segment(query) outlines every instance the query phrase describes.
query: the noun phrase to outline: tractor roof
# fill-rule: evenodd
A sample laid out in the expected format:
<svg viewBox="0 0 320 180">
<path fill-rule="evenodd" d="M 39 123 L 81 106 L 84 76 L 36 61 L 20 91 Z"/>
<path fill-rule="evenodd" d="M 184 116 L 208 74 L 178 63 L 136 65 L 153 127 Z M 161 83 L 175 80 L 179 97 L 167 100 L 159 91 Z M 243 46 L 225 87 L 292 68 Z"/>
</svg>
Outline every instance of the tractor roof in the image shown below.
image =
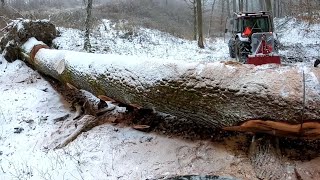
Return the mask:
<svg viewBox="0 0 320 180">
<path fill-rule="evenodd" d="M 260 12 L 235 12 L 235 14 L 237 18 L 244 17 L 257 16 L 261 16 L 265 15 L 267 16 L 271 15 L 270 12 L 262 11 L 258 11 Z"/>
</svg>

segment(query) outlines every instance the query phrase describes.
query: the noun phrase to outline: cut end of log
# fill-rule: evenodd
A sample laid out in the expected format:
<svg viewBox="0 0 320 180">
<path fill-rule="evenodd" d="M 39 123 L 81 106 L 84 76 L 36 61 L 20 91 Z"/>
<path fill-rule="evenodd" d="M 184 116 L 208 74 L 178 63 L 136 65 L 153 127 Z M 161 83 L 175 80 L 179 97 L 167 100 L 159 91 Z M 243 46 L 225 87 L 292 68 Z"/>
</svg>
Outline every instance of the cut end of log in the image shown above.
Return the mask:
<svg viewBox="0 0 320 180">
<path fill-rule="evenodd" d="M 301 123 L 303 124 L 291 124 L 283 122 L 277 121 L 265 120 L 250 120 L 245 122 L 238 126 L 226 127 L 223 128 L 223 130 L 232 131 L 244 132 L 261 133 L 270 134 L 270 135 L 286 137 L 301 137 L 307 139 L 320 139 L 320 122 L 310 122 L 312 121 Z"/>
<path fill-rule="evenodd" d="M 35 45 L 32 49 L 30 55 L 31 53 L 30 57 L 33 62 L 36 63 L 35 58 L 36 55 L 39 50 L 43 48 L 48 49 L 50 48 L 46 45 L 42 44 L 37 44 L 39 45 Z"/>
</svg>

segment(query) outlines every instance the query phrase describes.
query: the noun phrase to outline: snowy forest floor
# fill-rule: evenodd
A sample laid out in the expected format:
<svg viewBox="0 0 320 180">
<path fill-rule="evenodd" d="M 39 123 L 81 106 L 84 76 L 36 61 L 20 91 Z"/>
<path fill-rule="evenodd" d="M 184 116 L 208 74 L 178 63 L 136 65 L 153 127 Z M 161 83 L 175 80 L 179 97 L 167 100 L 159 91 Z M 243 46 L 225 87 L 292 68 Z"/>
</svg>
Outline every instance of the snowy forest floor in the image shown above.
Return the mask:
<svg viewBox="0 0 320 180">
<path fill-rule="evenodd" d="M 179 130 L 184 127 L 176 128 L 176 132 L 166 132 L 162 128 L 160 132 L 146 133 L 135 130 L 125 124 L 106 124 L 95 128 L 88 132 L 83 133 L 73 142 L 63 149 L 53 150 L 48 148 L 54 139 L 57 129 L 72 120 L 74 112 L 70 111 L 70 106 L 48 82 L 22 62 L 18 61 L 11 63 L 2 60 L 1 69 L 0 87 L 2 100 L 1 109 L 0 179 L 139 179 L 154 178 L 173 175 L 198 174 L 209 174 L 231 176 L 246 179 L 253 179 L 253 173 L 246 155 L 246 140 L 244 136 L 234 136 L 222 138 L 218 141 L 202 140 L 198 138 L 189 139 L 196 133 Z M 70 113 L 70 118 L 62 122 L 55 122 L 55 119 L 66 115 Z"/>
<path fill-rule="evenodd" d="M 64 148 L 53 150 L 49 148 L 53 141 L 63 135 L 56 131 L 72 120 L 74 112 L 70 110 L 70 105 L 51 84 L 20 60 L 10 64 L 0 57 L 0 98 L 2 102 L 0 106 L 0 179 L 135 179 L 149 179 L 176 175 L 195 174 L 206 175 L 210 174 L 243 179 L 255 179 L 254 172 L 247 155 L 251 136 L 235 134 L 214 133 L 204 127 L 198 127 L 185 120 L 173 121 L 169 117 L 149 117 L 138 119 L 134 123 L 147 123 L 152 118 L 157 121 L 153 130 L 147 133 L 135 130 L 128 124 L 124 123 L 114 124 L 104 124 L 82 134 L 74 141 Z M 195 42 L 180 39 L 158 31 L 143 28 L 127 27 L 125 23 L 116 24 L 106 20 L 93 32 L 92 43 L 92 51 L 99 53 L 110 53 L 154 57 L 192 61 L 196 60 L 206 61 L 229 60 L 227 45 L 222 38 L 207 41 L 207 49 L 198 49 Z M 284 157 L 285 166 L 288 172 L 293 172 L 295 167 L 303 178 L 320 177 L 319 142 L 311 143 L 299 140 L 293 141 L 282 139 L 280 143 Z M 307 26 L 313 30 L 309 34 L 298 33 L 298 39 L 294 40 L 286 32 L 291 27 L 303 29 L 304 25 L 297 26 L 296 21 L 281 19 L 276 23 L 282 24 L 287 21 L 281 28 L 282 32 L 278 35 L 283 41 L 284 47 L 296 44 L 306 53 L 295 53 L 301 56 L 310 55 L 310 61 L 317 56 L 319 51 L 317 34 L 320 26 Z M 54 41 L 57 48 L 82 51 L 83 43 L 83 32 L 79 30 L 60 28 L 62 35 Z M 56 118 L 71 115 L 64 121 L 55 122 Z M 287 52 L 285 48 L 281 53 L 286 54 Z M 300 39 L 307 37 L 308 41 Z"/>
</svg>

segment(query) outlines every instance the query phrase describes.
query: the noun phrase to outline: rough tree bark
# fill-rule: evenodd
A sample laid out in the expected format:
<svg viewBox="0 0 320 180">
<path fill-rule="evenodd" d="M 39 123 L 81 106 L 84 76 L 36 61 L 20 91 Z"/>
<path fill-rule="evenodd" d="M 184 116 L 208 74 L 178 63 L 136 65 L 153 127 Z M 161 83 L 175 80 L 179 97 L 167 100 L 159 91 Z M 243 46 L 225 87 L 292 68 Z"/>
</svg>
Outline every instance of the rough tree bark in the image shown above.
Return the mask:
<svg viewBox="0 0 320 180">
<path fill-rule="evenodd" d="M 278 1 L 277 0 L 273 0 L 273 17 L 278 17 L 278 7 L 279 9 L 278 5 Z"/>
<path fill-rule="evenodd" d="M 87 6 L 86 10 L 87 14 L 85 22 L 85 34 L 84 45 L 84 49 L 88 52 L 90 52 L 91 47 L 90 40 L 90 32 L 91 26 L 92 6 L 92 1 L 94 0 L 88 0 L 87 5 Z"/>
<path fill-rule="evenodd" d="M 231 17 L 230 8 L 230 2 L 231 1 L 227 0 L 227 13 L 228 17 Z"/>
<path fill-rule="evenodd" d="M 237 10 L 236 6 L 237 8 L 236 4 L 236 0 L 232 0 L 233 7 L 232 5 L 233 9 L 233 12 L 237 12 Z"/>
<path fill-rule="evenodd" d="M 265 0 L 266 10 L 270 12 L 274 12 L 272 10 L 272 5 L 271 0 Z"/>
<path fill-rule="evenodd" d="M 243 12 L 243 6 L 244 8 L 243 1 L 244 0 L 239 0 L 238 4 L 239 2 L 239 11 L 242 12 Z"/>
<path fill-rule="evenodd" d="M 248 13 L 249 10 L 249 7 L 248 0 L 245 0 L 245 9 Z"/>
<path fill-rule="evenodd" d="M 225 12 L 225 1 L 220 2 L 222 3 L 221 15 L 220 20 L 221 29 L 220 29 L 222 33 L 221 36 L 223 35 L 225 26 L 224 26 Z"/>
<path fill-rule="evenodd" d="M 198 45 L 200 48 L 204 48 L 204 44 L 203 40 L 204 42 L 203 35 L 203 27 L 202 10 L 202 4 L 201 0 L 196 0 L 197 6 L 196 5 L 197 13 L 197 24 L 198 40 Z"/>
<path fill-rule="evenodd" d="M 211 35 L 211 31 L 213 18 L 213 14 L 216 0 L 214 0 L 212 3 L 211 11 L 210 16 L 209 26 L 208 31 L 208 37 L 212 36 Z"/>
<path fill-rule="evenodd" d="M 194 26 L 193 35 L 193 40 L 197 40 L 197 33 L 198 35 L 197 28 L 197 9 L 196 0 L 193 0 L 193 5 L 192 3 L 193 7 L 193 28 Z"/>
<path fill-rule="evenodd" d="M 260 9 L 261 11 L 265 11 L 266 7 L 265 9 L 265 1 L 263 0 L 259 0 Z"/>
</svg>

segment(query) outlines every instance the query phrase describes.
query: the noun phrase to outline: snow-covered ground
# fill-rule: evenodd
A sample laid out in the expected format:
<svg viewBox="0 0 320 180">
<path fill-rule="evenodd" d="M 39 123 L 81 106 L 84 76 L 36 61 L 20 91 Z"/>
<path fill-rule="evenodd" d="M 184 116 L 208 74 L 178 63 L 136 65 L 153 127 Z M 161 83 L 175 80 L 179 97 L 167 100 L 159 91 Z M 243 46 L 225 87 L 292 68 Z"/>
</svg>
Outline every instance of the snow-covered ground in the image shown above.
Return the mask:
<svg viewBox="0 0 320 180">
<path fill-rule="evenodd" d="M 115 23 L 108 20 L 102 20 L 102 24 L 93 30 L 91 38 L 92 50 L 96 53 L 106 53 L 126 55 L 136 55 L 144 57 L 153 57 L 177 60 L 188 60 L 193 61 L 197 60 L 202 61 L 208 61 L 225 60 L 229 58 L 227 43 L 224 43 L 223 38 L 207 39 L 205 42 L 206 49 L 199 49 L 196 41 L 192 41 L 181 39 L 160 31 L 143 28 L 133 27 L 126 22 Z M 63 49 L 79 51 L 83 51 L 83 31 L 74 29 L 58 28 L 61 32 L 61 37 L 56 38 L 54 42 L 58 49 Z"/>
<path fill-rule="evenodd" d="M 276 32 L 278 36 L 279 40 L 281 44 L 279 53 L 283 56 L 293 59 L 292 62 L 300 61 L 306 62 L 315 60 L 316 58 L 320 58 L 320 24 L 309 24 L 308 22 L 300 21 L 295 18 L 287 17 L 289 18 L 283 18 L 275 19 Z"/>
<path fill-rule="evenodd" d="M 0 98 L 2 102 L 0 108 L 0 179 L 126 179 L 142 179 L 176 175 L 195 174 L 207 175 L 208 174 L 252 178 L 253 173 L 248 160 L 241 151 L 236 150 L 238 140 L 234 137 L 222 144 L 208 141 L 188 141 L 178 138 L 171 138 L 161 135 L 144 133 L 123 125 L 115 126 L 108 124 L 97 127 L 81 135 L 73 142 L 63 149 L 53 150 L 49 148 L 59 134 L 59 128 L 71 121 L 74 113 L 70 111 L 69 104 L 58 94 L 52 86 L 37 73 L 18 60 L 13 63 L 7 63 L 1 56 L 0 73 Z M 228 57 L 226 44 L 220 39 L 215 40 L 204 50 L 199 49 L 195 42 L 180 39 L 158 31 L 145 29 L 137 29 L 134 36 L 124 38 L 126 31 L 117 31 L 115 25 L 108 21 L 104 21 L 103 25 L 99 26 L 97 30 L 93 32 L 92 44 L 94 52 L 133 55 L 146 58 L 153 57 L 157 59 L 164 58 L 168 60 L 198 60 L 203 61 L 222 60 Z M 60 28 L 62 36 L 56 39 L 55 43 L 61 49 L 83 50 L 82 31 Z M 62 122 L 55 122 L 54 119 L 70 114 L 70 118 Z M 236 154 L 230 150 L 235 150 Z"/>
<path fill-rule="evenodd" d="M 125 180 L 153 178 L 174 175 L 192 174 L 232 176 L 243 179 L 254 179 L 252 168 L 246 155 L 239 147 L 241 142 L 237 137 L 227 138 L 221 142 L 212 142 L 203 140 L 189 141 L 179 138 L 167 137 L 162 135 L 137 131 L 128 126 L 107 124 L 100 126 L 82 134 L 73 142 L 64 148 L 55 150 L 49 148 L 55 135 L 59 134 L 57 130 L 71 119 L 74 113 L 70 111 L 69 105 L 52 86 L 37 73 L 18 60 L 13 63 L 7 63 L 0 55 L 0 97 L 1 101 L 0 106 L 0 179 L 54 179 L 121 179 Z M 222 39 L 206 40 L 206 49 L 198 49 L 196 42 L 180 39 L 158 31 L 141 28 L 128 27 L 124 24 L 118 25 L 106 20 L 93 32 L 92 44 L 94 52 L 132 55 L 146 57 L 155 57 L 161 59 L 212 61 L 229 59 L 227 46 Z M 83 45 L 83 32 L 77 30 L 60 28 L 62 35 L 54 41 L 59 49 L 82 51 Z M 309 44 L 317 44 L 318 40 L 314 34 L 306 41 L 292 40 L 291 35 L 284 30 L 279 32 L 280 41 L 285 45 L 291 43 L 301 43 L 303 49 Z M 61 117 L 69 113 L 71 117 L 63 122 L 54 122 L 55 118 Z M 285 27 L 289 26 L 295 27 L 294 24 L 285 23 Z M 127 34 L 133 29 L 133 35 Z M 279 20 L 280 24 L 284 20 Z M 300 38 L 305 38 L 302 34 Z"/>
<path fill-rule="evenodd" d="M 117 179 L 142 179 L 181 174 L 212 174 L 252 179 L 252 171 L 248 160 L 242 151 L 234 150 L 238 147 L 236 138 L 232 138 L 220 143 L 205 141 L 190 141 L 153 134 L 144 133 L 122 125 L 115 126 L 108 124 L 97 127 L 83 134 L 65 148 L 56 150 L 47 149 L 53 140 L 53 135 L 58 133 L 58 128 L 73 119 L 69 118 L 63 122 L 54 122 L 54 119 L 68 114 L 73 115 L 69 108 L 69 104 L 54 90 L 52 86 L 37 73 L 18 60 L 13 63 L 8 63 L 1 58 L 0 73 L 0 98 L 2 102 L 0 106 L 0 179 L 6 180 L 11 179 Z"/>
<path fill-rule="evenodd" d="M 144 57 L 154 57 L 172 60 L 199 61 L 210 62 L 215 61 L 230 60 L 227 43 L 228 39 L 224 40 L 225 38 L 205 39 L 205 49 L 198 49 L 197 42 L 178 38 L 166 33 L 157 30 L 153 30 L 139 27 L 134 27 L 125 21 L 118 22 L 114 22 L 107 20 L 102 20 L 101 24 L 94 29 L 91 37 L 92 51 L 96 53 L 106 53 L 126 55 L 136 55 Z M 276 18 L 275 21 L 276 32 L 280 42 L 280 55 L 284 57 L 284 62 L 305 62 L 312 61 L 320 57 L 320 24 L 310 24 L 307 22 L 300 21 L 294 18 Z M 76 29 L 64 28 L 59 28 L 62 36 L 55 39 L 54 43 L 58 49 L 62 49 L 79 51 L 83 51 L 83 38 L 84 32 Z"/>
</svg>

